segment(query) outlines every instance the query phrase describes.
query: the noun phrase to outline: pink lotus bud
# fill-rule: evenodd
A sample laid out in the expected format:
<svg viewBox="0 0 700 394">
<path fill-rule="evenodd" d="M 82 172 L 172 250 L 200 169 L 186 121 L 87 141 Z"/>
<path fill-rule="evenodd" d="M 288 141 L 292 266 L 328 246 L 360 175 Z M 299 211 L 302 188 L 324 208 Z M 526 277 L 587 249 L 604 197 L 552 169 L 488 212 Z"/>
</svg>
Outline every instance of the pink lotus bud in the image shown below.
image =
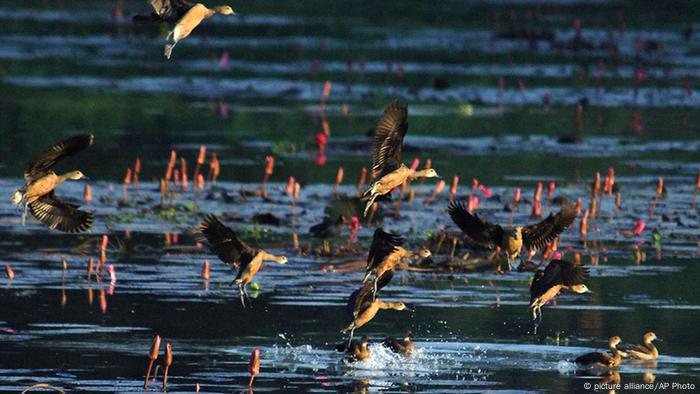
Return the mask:
<svg viewBox="0 0 700 394">
<path fill-rule="evenodd" d="M 480 190 L 486 199 L 490 198 L 493 196 L 493 192 L 484 185 L 482 184 L 479 185 L 479 190 Z"/>
</svg>

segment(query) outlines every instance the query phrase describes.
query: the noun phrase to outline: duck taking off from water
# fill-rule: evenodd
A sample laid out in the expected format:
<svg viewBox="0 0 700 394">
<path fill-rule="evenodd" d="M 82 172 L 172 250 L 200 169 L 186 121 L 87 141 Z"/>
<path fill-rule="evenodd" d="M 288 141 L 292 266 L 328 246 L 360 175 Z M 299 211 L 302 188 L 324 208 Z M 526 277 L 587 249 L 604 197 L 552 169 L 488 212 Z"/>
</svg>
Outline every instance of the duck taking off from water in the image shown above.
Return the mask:
<svg viewBox="0 0 700 394">
<path fill-rule="evenodd" d="M 210 249 L 219 257 L 221 261 L 238 269 L 238 274 L 231 284 L 238 285 L 241 304 L 245 309 L 245 305 L 244 297 L 251 303 L 245 287 L 252 281 L 264 261 L 272 261 L 281 264 L 287 263 L 287 257 L 272 255 L 261 249 L 250 247 L 230 228 L 222 224 L 216 216 L 212 215 L 208 215 L 200 225 L 199 230 L 205 237 L 210 245 Z"/>
<path fill-rule="evenodd" d="M 83 232 L 91 227 L 93 218 L 92 213 L 80 210 L 77 205 L 64 202 L 55 195 L 54 189 L 67 180 L 77 180 L 85 178 L 84 174 L 80 171 L 71 171 L 58 176 L 54 171 L 54 167 L 58 161 L 64 157 L 72 156 L 90 147 L 93 141 L 93 134 L 85 134 L 71 137 L 56 144 L 41 154 L 35 157 L 29 164 L 24 176 L 26 182 L 24 187 L 16 191 L 12 198 L 12 202 L 17 206 L 23 205 L 22 224 L 25 226 L 27 206 L 34 217 L 51 228 L 66 232 Z"/>
<path fill-rule="evenodd" d="M 147 16 L 141 15 L 134 16 L 131 20 L 135 23 L 155 23 L 166 22 L 174 27 L 170 30 L 166 39 L 167 42 L 164 48 L 164 54 L 169 60 L 173 49 L 178 42 L 190 35 L 193 30 L 204 20 L 212 16 L 217 13 L 224 15 L 237 15 L 231 7 L 227 5 L 217 6 L 210 9 L 200 3 L 194 4 L 184 0 L 149 0 L 149 4 L 153 7 L 154 11 L 151 15 Z"/>
<path fill-rule="evenodd" d="M 558 214 L 551 214 L 539 223 L 505 229 L 499 225 L 486 222 L 475 214 L 471 214 L 465 206 L 464 202 L 451 202 L 448 208 L 449 213 L 454 223 L 458 225 L 466 236 L 468 242 L 476 246 L 491 249 L 499 247 L 506 256 L 509 269 L 512 269 L 514 260 L 519 257 L 523 246 L 532 251 L 539 249 L 551 242 L 573 222 L 577 216 L 575 208 L 569 204 L 564 204 Z"/>
<path fill-rule="evenodd" d="M 375 129 L 373 148 L 373 163 L 371 176 L 375 180 L 364 193 L 363 197 L 368 199 L 364 212 L 365 217 L 370 208 L 378 197 L 390 194 L 393 189 L 398 187 L 408 180 L 414 180 L 420 177 L 439 177 L 436 171 L 431 168 L 416 171 L 404 165 L 401 161 L 401 151 L 404 138 L 408 129 L 407 116 L 407 105 L 396 99 L 386 108 Z"/>
<path fill-rule="evenodd" d="M 588 269 L 565 260 L 552 260 L 544 270 L 536 270 L 530 289 L 531 298 L 530 303 L 530 308 L 535 324 L 535 331 L 542 318 L 541 307 L 557 296 L 562 289 L 581 294 L 591 292 L 583 282 L 588 279 L 589 275 Z"/>
<path fill-rule="evenodd" d="M 614 336 L 609 339 L 609 348 L 613 355 L 610 355 L 599 352 L 591 352 L 578 357 L 575 360 L 576 363 L 586 367 L 596 367 L 613 368 L 619 365 L 621 361 L 621 355 L 616 346 L 621 342 L 621 338 L 618 336 Z"/>
<path fill-rule="evenodd" d="M 406 309 L 406 305 L 401 302 L 386 302 L 379 299 L 373 291 L 374 287 L 374 283 L 365 283 L 362 287 L 351 294 L 346 307 L 346 311 L 348 324 L 341 332 L 350 332 L 348 343 L 351 343 L 355 329 L 361 327 L 373 319 L 380 309 L 392 309 L 401 311 Z M 377 289 L 380 290 L 388 284 L 393 276 L 394 271 L 387 271 L 377 280 Z"/>
<path fill-rule="evenodd" d="M 385 272 L 392 271 L 392 276 L 394 269 L 401 260 L 405 258 L 409 258 L 415 255 L 425 258 L 430 256 L 430 251 L 426 249 L 422 249 L 417 253 L 405 249 L 401 246 L 404 239 L 397 235 L 385 232 L 381 227 L 375 230 L 371 247 L 368 255 L 366 273 L 362 283 L 366 283 L 373 274 L 374 276 L 372 297 L 375 298 L 378 287 L 377 285 L 379 278 L 383 276 Z"/>
<path fill-rule="evenodd" d="M 654 360 L 658 358 L 659 354 L 658 349 L 651 343 L 655 340 L 659 340 L 654 332 L 647 332 L 643 337 L 643 345 L 637 345 L 621 346 L 619 350 L 622 357 L 625 358 L 631 358 L 643 360 Z"/>
</svg>

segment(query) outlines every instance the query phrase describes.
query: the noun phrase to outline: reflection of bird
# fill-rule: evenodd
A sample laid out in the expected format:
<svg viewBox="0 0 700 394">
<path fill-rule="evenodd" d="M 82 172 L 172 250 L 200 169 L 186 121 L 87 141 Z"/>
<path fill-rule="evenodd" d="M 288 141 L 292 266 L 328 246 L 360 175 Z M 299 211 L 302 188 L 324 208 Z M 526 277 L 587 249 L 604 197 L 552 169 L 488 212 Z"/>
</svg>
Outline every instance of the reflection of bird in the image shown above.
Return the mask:
<svg viewBox="0 0 700 394">
<path fill-rule="evenodd" d="M 392 309 L 400 311 L 406 309 L 405 303 L 399 302 L 384 302 L 377 297 L 373 297 L 374 283 L 366 283 L 360 288 L 352 293 L 347 303 L 346 310 L 348 325 L 341 332 L 350 332 L 348 344 L 352 339 L 355 329 L 361 327 L 374 318 L 380 309 Z M 387 285 L 393 276 L 393 271 L 387 271 L 377 280 L 377 287 L 378 291 Z"/>
<path fill-rule="evenodd" d="M 454 202 L 449 205 L 448 210 L 453 222 L 459 226 L 466 236 L 468 241 L 476 246 L 493 249 L 499 246 L 507 258 L 509 268 L 512 269 L 512 262 L 519 257 L 523 246 L 532 251 L 539 249 L 551 242 L 572 223 L 576 217 L 576 209 L 571 205 L 565 204 L 557 214 L 551 214 L 541 222 L 521 227 L 516 227 L 505 229 L 499 225 L 489 223 L 468 211 L 463 202 Z"/>
<path fill-rule="evenodd" d="M 407 116 L 407 106 L 398 99 L 387 106 L 375 129 L 373 149 L 373 159 L 372 176 L 375 180 L 362 196 L 368 199 L 364 212 L 365 217 L 377 197 L 389 194 L 395 188 L 401 185 L 407 180 L 413 180 L 420 177 L 438 177 L 437 172 L 431 168 L 416 171 L 404 165 L 401 161 L 401 151 L 404 137 L 408 129 Z"/>
<path fill-rule="evenodd" d="M 541 322 L 542 316 L 541 307 L 557 296 L 562 289 L 565 289 L 579 294 L 591 292 L 583 282 L 589 277 L 589 273 L 587 269 L 581 266 L 568 261 L 560 260 L 552 260 L 544 270 L 536 270 L 530 289 L 531 298 L 530 304 L 533 320 L 537 323 Z"/>
<path fill-rule="evenodd" d="M 643 337 L 643 345 L 620 346 L 620 352 L 623 357 L 629 357 L 637 359 L 646 360 L 653 360 L 658 358 L 659 353 L 657 349 L 652 342 L 657 339 L 655 332 L 647 332 Z"/>
<path fill-rule="evenodd" d="M 366 359 L 370 357 L 369 342 L 368 343 L 369 338 L 367 336 L 363 336 L 360 340 L 353 340 L 348 343 L 344 342 L 336 346 L 336 350 L 340 352 L 345 352 L 345 359 L 349 362 L 361 361 Z"/>
<path fill-rule="evenodd" d="M 614 336 L 609 339 L 609 346 L 612 356 L 601 352 L 593 352 L 585 354 L 576 358 L 575 362 L 584 366 L 590 367 L 597 366 L 602 366 L 608 368 L 613 368 L 620 364 L 621 360 L 621 356 L 616 346 L 621 342 L 621 338 L 618 336 Z"/>
<path fill-rule="evenodd" d="M 404 335 L 401 339 L 390 337 L 388 337 L 384 340 L 383 345 L 392 351 L 396 353 L 403 354 L 409 356 L 413 354 L 414 350 L 414 344 L 410 338 L 410 332 Z"/>
<path fill-rule="evenodd" d="M 233 266 L 237 268 L 238 272 L 237 276 L 231 284 L 237 284 L 239 288 L 239 292 L 241 303 L 245 308 L 244 295 L 250 301 L 245 286 L 249 284 L 261 267 L 264 261 L 273 261 L 284 265 L 288 259 L 284 256 L 278 256 L 270 254 L 261 249 L 253 248 L 249 246 L 231 229 L 222 224 L 216 216 L 212 215 L 208 215 L 200 225 L 200 231 L 206 238 L 210 244 L 211 250 L 225 263 Z"/>
<path fill-rule="evenodd" d="M 343 226 L 346 220 L 345 216 L 340 215 L 336 218 L 324 217 L 323 221 L 317 224 L 310 227 L 309 232 L 311 235 L 317 238 L 331 238 L 339 236 L 341 234 Z"/>
<path fill-rule="evenodd" d="M 72 156 L 88 148 L 93 143 L 93 134 L 84 134 L 71 137 L 54 145 L 46 151 L 34 158 L 29 164 L 24 176 L 26 182 L 24 187 L 16 191 L 12 198 L 12 202 L 16 205 L 24 204 L 22 219 L 22 224 L 25 224 L 27 206 L 37 219 L 51 228 L 66 232 L 80 232 L 88 230 L 92 224 L 92 214 L 78 209 L 76 205 L 64 202 L 55 195 L 54 189 L 66 180 L 77 180 L 85 178 L 84 174 L 80 171 L 71 171 L 62 175 L 57 175 L 54 171 L 54 167 L 58 161 L 64 157 Z"/>
<path fill-rule="evenodd" d="M 230 6 L 217 6 L 210 9 L 200 3 L 194 4 L 188 2 L 184 0 L 149 0 L 150 5 L 153 7 L 154 11 L 150 16 L 137 15 L 132 18 L 133 23 L 155 23 L 166 22 L 175 26 L 168 34 L 164 51 L 165 56 L 169 59 L 172 51 L 176 44 L 182 39 L 186 38 L 203 20 L 212 16 L 217 13 L 224 15 L 237 15 Z"/>
<path fill-rule="evenodd" d="M 385 232 L 380 228 L 375 230 L 367 261 L 366 274 L 362 283 L 366 283 L 372 275 L 374 275 L 373 288 L 373 298 L 376 294 L 378 280 L 385 272 L 392 271 L 403 258 L 408 258 L 414 255 L 414 252 L 407 250 L 402 247 L 403 239 L 397 235 Z M 424 258 L 430 256 L 430 251 L 422 247 L 418 253 L 419 256 Z"/>
</svg>

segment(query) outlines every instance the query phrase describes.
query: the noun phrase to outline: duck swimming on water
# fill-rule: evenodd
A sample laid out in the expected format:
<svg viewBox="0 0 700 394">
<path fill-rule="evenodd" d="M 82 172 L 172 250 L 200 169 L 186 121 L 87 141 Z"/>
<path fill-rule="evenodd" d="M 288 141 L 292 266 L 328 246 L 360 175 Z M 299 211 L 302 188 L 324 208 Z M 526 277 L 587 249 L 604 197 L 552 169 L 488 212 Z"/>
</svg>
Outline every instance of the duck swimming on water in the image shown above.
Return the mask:
<svg viewBox="0 0 700 394">
<path fill-rule="evenodd" d="M 653 341 L 658 339 L 654 332 L 647 332 L 643 337 L 643 345 L 620 346 L 620 352 L 623 358 L 627 357 L 642 360 L 654 360 L 658 358 L 659 354 L 658 350 L 652 343 Z"/>
<path fill-rule="evenodd" d="M 65 157 L 72 156 L 90 147 L 94 138 L 92 134 L 82 134 L 73 136 L 54 145 L 46 151 L 32 159 L 25 172 L 24 177 L 26 182 L 24 187 L 16 191 L 12 198 L 12 202 L 17 206 L 23 205 L 22 225 L 25 224 L 27 207 L 37 219 L 51 228 L 66 232 L 83 232 L 91 227 L 93 218 L 92 213 L 80 210 L 77 205 L 64 202 L 55 195 L 54 189 L 67 180 L 79 180 L 87 177 L 80 171 L 71 171 L 58 176 L 54 171 L 54 167 L 58 161 Z"/>
<path fill-rule="evenodd" d="M 591 292 L 583 282 L 588 279 L 589 275 L 588 269 L 565 260 L 552 260 L 544 270 L 536 270 L 530 289 L 531 298 L 530 303 L 530 309 L 536 326 L 542 321 L 542 316 L 541 307 L 557 296 L 562 289 L 581 294 Z"/>
<path fill-rule="evenodd" d="M 233 266 L 238 269 L 238 274 L 231 284 L 237 284 L 239 288 L 239 293 L 242 306 L 245 308 L 244 296 L 250 302 L 246 287 L 253 279 L 265 261 L 272 261 L 281 264 L 287 263 L 287 257 L 273 255 L 261 249 L 250 247 L 230 228 L 222 224 L 216 216 L 212 215 L 208 215 L 204 219 L 199 228 L 201 232 L 209 242 L 211 250 L 225 263 Z"/>
<path fill-rule="evenodd" d="M 363 336 L 360 340 L 353 340 L 348 343 L 344 342 L 336 346 L 336 350 L 340 352 L 345 352 L 345 357 L 344 359 L 348 362 L 353 362 L 367 360 L 370 356 L 369 343 L 369 339 L 367 336 Z"/>
<path fill-rule="evenodd" d="M 391 337 L 387 337 L 383 342 L 383 346 L 391 350 L 392 352 L 409 356 L 413 355 L 414 349 L 414 344 L 410 338 L 411 333 L 407 332 L 401 339 Z"/>
<path fill-rule="evenodd" d="M 134 16 L 131 20 L 135 23 L 156 23 L 165 22 L 175 26 L 169 31 L 164 49 L 164 54 L 169 60 L 173 49 L 178 42 L 190 35 L 193 30 L 204 20 L 218 13 L 224 15 L 237 15 L 229 5 L 217 6 L 210 9 L 200 3 L 194 4 L 184 0 L 149 0 L 149 4 L 153 7 L 154 11 L 151 15 L 147 16 L 141 15 Z"/>
<path fill-rule="evenodd" d="M 492 249 L 499 247 L 506 256 L 509 269 L 512 269 L 513 261 L 519 257 L 523 246 L 532 251 L 539 249 L 551 242 L 573 222 L 577 216 L 575 207 L 566 203 L 557 214 L 551 214 L 545 219 L 540 222 L 524 226 L 505 229 L 499 225 L 486 222 L 476 215 L 469 212 L 463 202 L 451 202 L 448 208 L 449 213 L 454 223 L 458 225 L 466 236 L 468 241 L 477 246 Z"/>
<path fill-rule="evenodd" d="M 348 324 L 341 332 L 350 332 L 348 343 L 352 340 L 355 329 L 360 328 L 374 318 L 380 309 L 392 309 L 401 311 L 406 309 L 406 305 L 401 302 L 385 302 L 376 297 L 377 294 L 373 292 L 374 288 L 374 283 L 365 283 L 361 288 L 353 292 L 349 298 L 346 309 Z M 377 287 L 378 291 L 387 285 L 395 273 L 392 271 L 387 271 L 377 280 Z"/>
<path fill-rule="evenodd" d="M 397 99 L 386 108 L 375 129 L 373 148 L 373 165 L 371 174 L 374 181 L 364 193 L 363 197 L 368 199 L 364 212 L 365 217 L 370 208 L 378 197 L 390 194 L 393 189 L 401 185 L 408 180 L 414 180 L 420 177 L 439 177 L 436 171 L 431 168 L 416 171 L 404 165 L 401 161 L 401 151 L 404 138 L 408 129 L 407 116 L 407 105 Z"/>
<path fill-rule="evenodd" d="M 576 363 L 586 367 L 594 367 L 599 366 L 607 368 L 612 368 L 618 366 L 621 362 L 621 355 L 616 346 L 621 342 L 621 338 L 618 336 L 614 336 L 609 339 L 609 348 L 612 353 L 612 355 L 599 352 L 591 352 L 578 357 L 575 360 Z"/>
<path fill-rule="evenodd" d="M 386 272 L 393 271 L 403 258 L 408 258 L 417 254 L 412 251 L 402 248 L 403 238 L 397 235 L 385 232 L 381 227 L 375 230 L 367 261 L 366 274 L 362 283 L 366 283 L 372 275 L 374 275 L 373 288 L 373 297 L 376 296 L 378 279 Z M 430 256 L 430 251 L 422 247 L 418 253 L 419 256 L 424 258 Z"/>
</svg>

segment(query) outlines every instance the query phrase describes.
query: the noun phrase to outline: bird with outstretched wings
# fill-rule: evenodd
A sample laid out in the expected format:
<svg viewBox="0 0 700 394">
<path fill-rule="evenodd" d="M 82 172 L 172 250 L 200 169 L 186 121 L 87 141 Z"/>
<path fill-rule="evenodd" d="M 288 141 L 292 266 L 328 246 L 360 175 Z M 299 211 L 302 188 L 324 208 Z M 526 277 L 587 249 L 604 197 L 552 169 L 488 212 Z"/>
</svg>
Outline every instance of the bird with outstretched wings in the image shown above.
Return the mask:
<svg viewBox="0 0 700 394">
<path fill-rule="evenodd" d="M 373 163 L 371 175 L 373 179 L 378 179 L 385 175 L 394 171 L 400 167 L 401 163 L 401 152 L 404 136 L 406 135 L 408 127 L 407 118 L 407 105 L 399 100 L 395 100 L 387 107 L 378 122 L 375 131 L 373 146 Z"/>
<path fill-rule="evenodd" d="M 558 285 L 570 286 L 582 284 L 588 279 L 589 275 L 588 269 L 575 263 L 563 260 L 552 260 L 545 269 L 536 271 L 535 276 L 530 288 L 531 298 L 531 303 L 538 297 L 544 294 L 551 288 Z"/>
<path fill-rule="evenodd" d="M 240 270 L 244 269 L 243 265 L 248 264 L 255 254 L 255 250 L 244 242 L 232 229 L 226 226 L 214 215 L 207 215 L 204 219 L 199 228 L 200 231 L 208 241 L 213 252 L 225 263 L 233 266 Z"/>
</svg>

